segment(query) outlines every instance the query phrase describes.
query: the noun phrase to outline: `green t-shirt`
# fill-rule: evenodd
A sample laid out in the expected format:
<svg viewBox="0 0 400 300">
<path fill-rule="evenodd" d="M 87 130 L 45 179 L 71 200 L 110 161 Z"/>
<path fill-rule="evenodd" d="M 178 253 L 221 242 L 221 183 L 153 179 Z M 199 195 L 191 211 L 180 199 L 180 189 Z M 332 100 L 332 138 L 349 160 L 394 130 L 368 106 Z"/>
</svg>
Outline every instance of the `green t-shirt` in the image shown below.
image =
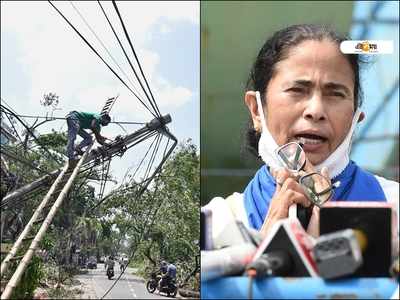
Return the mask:
<svg viewBox="0 0 400 300">
<path fill-rule="evenodd" d="M 100 114 L 94 113 L 80 112 L 76 111 L 75 114 L 75 115 L 78 119 L 80 124 L 80 128 L 83 129 L 91 129 L 91 124 L 94 118 L 96 120 L 96 124 L 95 126 L 98 131 L 99 132 L 100 132 L 101 126 L 100 124 L 101 116 Z"/>
</svg>

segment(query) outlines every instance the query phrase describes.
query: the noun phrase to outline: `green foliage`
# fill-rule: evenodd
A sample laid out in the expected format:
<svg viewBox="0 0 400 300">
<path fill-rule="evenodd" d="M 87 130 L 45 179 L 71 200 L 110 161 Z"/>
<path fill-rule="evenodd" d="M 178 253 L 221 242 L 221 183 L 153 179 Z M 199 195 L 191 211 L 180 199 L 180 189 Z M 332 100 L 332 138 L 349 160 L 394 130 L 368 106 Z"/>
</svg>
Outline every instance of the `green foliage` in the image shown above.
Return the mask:
<svg viewBox="0 0 400 300">
<path fill-rule="evenodd" d="M 92 248 L 96 249 L 96 226 L 93 224 L 100 223 L 94 215 L 83 217 L 84 221 L 89 224 L 89 228 L 78 226 L 84 211 L 95 203 L 94 188 L 87 185 L 87 179 L 85 174 L 77 176 L 75 183 L 62 204 L 40 244 L 40 249 L 45 250 L 46 256 L 46 269 L 51 261 L 55 262 L 55 269 L 57 274 L 56 278 L 57 282 L 62 282 L 77 273 L 77 267 L 70 262 L 71 254 L 70 249 L 71 245 L 77 238 L 78 242 L 82 234 L 84 242 L 91 239 L 91 244 Z M 32 149 L 26 152 L 22 145 L 9 145 L 5 147 L 7 151 L 36 167 L 49 172 L 59 168 L 64 162 L 65 157 L 61 153 L 65 153 L 66 141 L 66 134 L 53 131 L 52 133 L 44 135 L 38 136 L 38 144 L 47 148 L 51 152 L 51 156 L 56 158 L 56 161 L 50 158 L 48 152 L 39 147 L 36 142 L 30 145 Z M 10 159 L 8 163 L 11 172 L 20 178 L 20 182 L 19 186 L 29 183 L 43 176 L 44 174 L 28 165 Z M 23 202 L 25 204 L 16 211 L 21 218 L 23 224 L 27 224 L 34 211 L 42 200 L 49 187 L 37 192 L 36 192 Z M 44 274 L 35 269 L 36 264 L 35 262 L 29 266 L 22 280 L 25 283 L 16 291 L 18 298 L 29 296 L 33 287 Z M 15 270 L 16 264 L 9 271 Z M 7 210 L 7 213 L 12 214 L 12 211 Z M 10 228 L 6 222 L 5 228 Z M 102 227 L 97 224 L 97 229 Z M 83 243 L 83 247 L 87 246 Z"/>
<path fill-rule="evenodd" d="M 139 268 L 145 277 L 150 270 L 157 267 L 161 260 L 166 260 L 176 265 L 178 269 L 178 274 L 181 280 L 185 279 L 195 268 L 195 256 L 200 254 L 198 242 L 200 234 L 199 216 L 200 212 L 200 182 L 199 174 L 200 162 L 196 147 L 189 140 L 179 145 L 170 158 L 164 165 L 162 172 L 139 199 L 136 196 L 138 187 L 134 185 L 128 186 L 113 195 L 107 202 L 104 212 L 105 216 L 111 219 L 118 229 L 118 233 L 114 233 L 116 237 L 122 240 L 129 240 L 129 253 L 136 251 L 134 266 Z M 198 287 L 196 280 L 192 278 L 188 284 L 193 288 Z M 117 251 L 121 249 L 123 243 L 119 243 Z"/>
<path fill-rule="evenodd" d="M 48 251 L 54 248 L 55 244 L 55 243 L 54 239 L 50 238 L 50 236 L 49 235 L 45 235 L 43 239 L 41 240 L 40 244 L 40 248 Z"/>
<path fill-rule="evenodd" d="M 53 130 L 51 133 L 47 134 L 43 134 L 38 137 L 38 142 L 41 144 L 45 145 L 45 146 L 54 150 L 60 150 L 59 152 L 63 152 L 62 150 L 65 149 L 65 146 L 67 142 L 67 135 L 65 132 L 61 133 L 59 133 Z"/>
<path fill-rule="evenodd" d="M 135 260 L 130 266 L 140 266 L 145 273 L 152 269 L 163 259 L 173 263 L 177 266 L 180 280 L 185 279 L 195 268 L 195 258 L 199 253 L 198 239 L 200 234 L 199 217 L 200 194 L 199 177 L 200 162 L 196 147 L 189 141 L 179 145 L 164 166 L 162 172 L 139 198 L 137 194 L 139 186 L 132 184 L 114 192 L 101 208 L 100 212 L 85 212 L 97 202 L 93 187 L 87 186 L 87 175 L 80 175 L 56 215 L 40 246 L 47 254 L 48 259 L 54 262 L 57 275 L 57 281 L 61 283 L 76 273 L 76 266 L 69 267 L 72 254 L 70 250 L 72 244 L 76 244 L 80 249 L 83 256 L 115 255 L 120 252 L 130 253 L 135 252 Z M 59 167 L 58 163 L 62 162 L 66 144 L 66 134 L 53 132 L 39 137 L 39 144 L 47 147 L 58 162 L 53 161 L 43 149 L 38 149 L 25 153 L 20 146 L 14 146 L 11 150 L 21 157 L 43 170 L 52 171 Z M 22 183 L 28 183 L 44 175 L 38 171 L 18 162 L 11 162 L 10 169 L 13 173 L 23 177 Z M 25 225 L 44 196 L 43 192 L 33 196 L 25 204 L 24 210 L 20 211 Z M 193 289 L 199 286 L 198 280 L 192 277 L 188 282 Z M 38 279 L 43 274 L 38 271 L 31 271 Z"/>
<path fill-rule="evenodd" d="M 32 299 L 34 290 L 39 286 L 39 282 L 43 274 L 43 268 L 41 259 L 37 256 L 33 256 L 31 261 L 29 265 L 23 275 L 18 285 L 14 290 L 11 299 Z"/>
</svg>

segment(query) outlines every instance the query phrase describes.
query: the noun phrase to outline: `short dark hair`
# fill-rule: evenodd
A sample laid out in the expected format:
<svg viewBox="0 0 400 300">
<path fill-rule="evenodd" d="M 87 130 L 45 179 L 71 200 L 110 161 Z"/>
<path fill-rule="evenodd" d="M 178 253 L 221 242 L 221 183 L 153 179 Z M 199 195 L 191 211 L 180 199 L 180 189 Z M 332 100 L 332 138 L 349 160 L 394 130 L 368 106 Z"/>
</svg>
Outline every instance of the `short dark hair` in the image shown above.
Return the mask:
<svg viewBox="0 0 400 300">
<path fill-rule="evenodd" d="M 310 24 L 302 24 L 298 25 L 293 25 L 275 32 L 272 37 L 268 38 L 259 52 L 257 57 L 252 67 L 246 86 L 246 90 L 252 90 L 260 92 L 262 104 L 265 100 L 266 89 L 274 73 L 276 64 L 286 58 L 290 49 L 304 41 L 311 40 L 316 40 L 320 41 L 327 39 L 339 45 L 343 41 L 348 39 L 345 35 L 341 35 L 331 27 L 326 25 Z M 360 55 L 354 54 L 343 54 L 348 61 L 354 73 L 354 103 L 355 107 L 360 107 L 362 103 L 362 91 L 360 83 L 360 65 L 365 62 Z M 245 135 L 246 139 L 245 149 L 258 156 L 258 144 L 261 134 L 255 130 L 251 118 L 247 126 Z"/>
<path fill-rule="evenodd" d="M 110 118 L 109 114 L 102 114 L 101 117 L 101 119 L 107 122 L 107 123 L 111 122 L 111 116 Z"/>
</svg>

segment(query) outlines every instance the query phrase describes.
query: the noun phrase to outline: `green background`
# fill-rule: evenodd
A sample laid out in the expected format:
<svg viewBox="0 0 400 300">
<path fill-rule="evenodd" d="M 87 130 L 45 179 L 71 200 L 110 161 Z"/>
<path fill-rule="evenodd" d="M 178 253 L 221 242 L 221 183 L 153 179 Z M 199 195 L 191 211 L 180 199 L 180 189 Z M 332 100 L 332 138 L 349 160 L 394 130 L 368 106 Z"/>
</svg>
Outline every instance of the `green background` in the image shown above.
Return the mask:
<svg viewBox="0 0 400 300">
<path fill-rule="evenodd" d="M 226 197 L 234 192 L 242 192 L 260 164 L 254 156 L 241 154 L 243 140 L 243 135 L 249 116 L 248 112 L 243 100 L 247 78 L 254 60 L 265 41 L 275 31 L 294 24 L 307 23 L 321 23 L 333 25 L 339 32 L 347 34 L 351 25 L 353 6 L 353 1 L 306 1 L 302 2 L 292 1 L 201 1 L 201 8 L 201 186 L 201 200 L 203 205 L 216 196 Z"/>
</svg>

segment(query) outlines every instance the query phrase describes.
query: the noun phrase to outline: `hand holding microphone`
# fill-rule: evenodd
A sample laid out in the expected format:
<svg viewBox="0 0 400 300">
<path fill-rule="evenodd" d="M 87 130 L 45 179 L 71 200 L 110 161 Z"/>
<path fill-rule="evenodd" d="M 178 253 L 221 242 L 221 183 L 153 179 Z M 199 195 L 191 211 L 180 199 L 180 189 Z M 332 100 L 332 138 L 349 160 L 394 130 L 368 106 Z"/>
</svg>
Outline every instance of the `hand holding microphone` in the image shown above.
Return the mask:
<svg viewBox="0 0 400 300">
<path fill-rule="evenodd" d="M 274 173 L 276 180 L 277 184 L 276 189 L 274 195 L 271 200 L 269 209 L 263 225 L 260 231 L 265 237 L 276 222 L 283 219 L 288 218 L 289 214 L 289 209 L 292 205 L 299 204 L 305 207 L 309 207 L 311 204 L 304 191 L 296 181 L 293 175 L 286 169 L 282 169 Z"/>
<path fill-rule="evenodd" d="M 313 205 L 320 207 L 332 197 L 333 189 L 339 186 L 341 182 L 337 182 L 332 185 L 329 176 L 327 168 L 323 168 L 320 173 L 315 172 L 314 166 L 308 161 L 301 144 L 295 142 L 291 142 L 278 148 L 275 152 L 278 159 L 285 168 L 272 172 L 277 184 L 275 193 L 271 201 L 270 207 L 268 214 L 262 227 L 261 232 L 265 235 L 276 221 L 287 217 L 300 219 L 302 226 L 306 229 L 310 219 Z M 296 205 L 301 203 L 301 206 Z"/>
</svg>

